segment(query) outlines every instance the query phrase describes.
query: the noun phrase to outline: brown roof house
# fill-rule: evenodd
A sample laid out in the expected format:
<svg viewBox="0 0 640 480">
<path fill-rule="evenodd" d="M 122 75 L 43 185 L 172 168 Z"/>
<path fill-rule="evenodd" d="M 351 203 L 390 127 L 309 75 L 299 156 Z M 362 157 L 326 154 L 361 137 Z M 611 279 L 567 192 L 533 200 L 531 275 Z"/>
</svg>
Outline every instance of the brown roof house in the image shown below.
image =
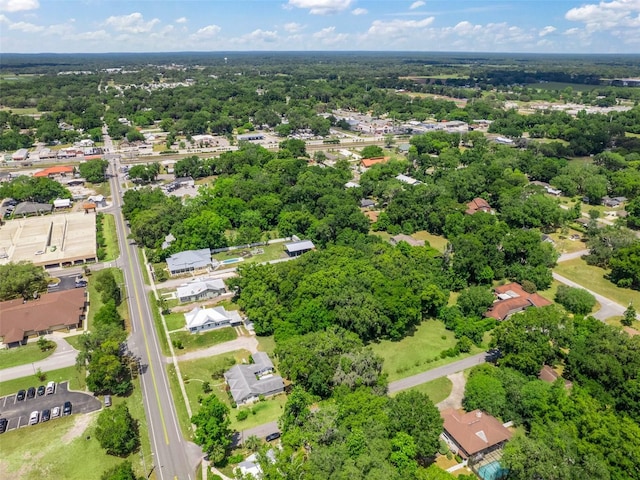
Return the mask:
<svg viewBox="0 0 640 480">
<path fill-rule="evenodd" d="M 531 294 L 525 291 L 518 283 L 513 282 L 508 284 L 496 287 L 495 292 L 497 299 L 485 314 L 486 317 L 494 318 L 501 321 L 504 320 L 513 314 L 524 310 L 530 307 L 541 307 L 550 305 L 553 303 L 536 293 Z"/>
<path fill-rule="evenodd" d="M 441 412 L 441 416 L 444 420 L 444 431 L 441 436 L 453 452 L 459 454 L 463 459 L 473 461 L 478 460 L 489 453 L 498 450 L 512 437 L 512 433 L 494 417 L 477 409 L 468 413 L 453 409 L 448 409 Z"/>
<path fill-rule="evenodd" d="M 480 211 L 493 214 L 494 211 L 487 201 L 482 198 L 473 198 L 473 200 L 467 204 L 467 210 L 464 212 L 470 215 L 474 214 Z"/>
<path fill-rule="evenodd" d="M 4 344 L 11 347 L 26 343 L 27 337 L 44 335 L 56 330 L 66 330 L 81 328 L 86 312 L 87 301 L 85 289 L 77 288 L 58 292 L 44 294 L 38 299 L 25 302 L 21 299 L 17 299 L 0 303 L 0 336 Z"/>
</svg>

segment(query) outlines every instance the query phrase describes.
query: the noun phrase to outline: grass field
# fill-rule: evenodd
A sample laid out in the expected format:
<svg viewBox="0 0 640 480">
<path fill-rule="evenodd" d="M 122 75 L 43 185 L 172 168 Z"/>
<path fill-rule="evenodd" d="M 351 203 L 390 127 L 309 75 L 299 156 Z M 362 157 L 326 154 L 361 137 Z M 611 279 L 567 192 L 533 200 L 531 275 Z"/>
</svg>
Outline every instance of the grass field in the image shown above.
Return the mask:
<svg viewBox="0 0 640 480">
<path fill-rule="evenodd" d="M 563 284 L 556 280 L 553 280 L 549 289 L 545 290 L 543 290 L 536 292 L 539 294 L 543 297 L 553 302 L 555 301 L 555 297 L 558 287 Z"/>
<path fill-rule="evenodd" d="M 36 343 L 27 343 L 29 344 L 16 348 L 4 349 L 0 350 L 0 364 L 1 368 L 7 368 L 39 361 L 44 359 L 54 353 L 55 347 L 52 349 L 45 352 L 42 352 Z"/>
<path fill-rule="evenodd" d="M 103 261 L 112 261 L 119 257 L 120 251 L 117 238 L 115 222 L 115 217 L 111 214 L 104 214 L 103 221 L 103 233 L 106 245 L 106 255 Z"/>
<path fill-rule="evenodd" d="M 582 286 L 616 302 L 626 307 L 632 301 L 634 305 L 640 305 L 640 292 L 635 290 L 619 288 L 603 276 L 608 272 L 598 267 L 588 265 L 583 259 L 574 259 L 559 264 L 554 269 L 555 272 L 577 283 Z"/>
<path fill-rule="evenodd" d="M 261 402 L 258 402 L 250 406 L 243 406 L 236 409 L 232 409 L 231 416 L 231 428 L 240 431 L 252 428 L 262 424 L 276 420 L 282 415 L 287 399 L 286 394 L 280 394 L 273 397 L 268 398 Z M 250 413 L 246 419 L 241 421 L 237 419 L 237 414 L 243 410 L 248 410 Z"/>
<path fill-rule="evenodd" d="M 554 240 L 555 244 L 555 249 L 560 253 L 570 253 L 586 249 L 586 243 L 581 240 L 571 240 L 569 237 L 572 235 L 578 235 L 582 236 L 581 232 L 576 231 L 578 230 L 569 229 L 566 235 L 562 235 L 558 232 L 549 234 L 550 237 Z"/>
<path fill-rule="evenodd" d="M 162 318 L 158 308 L 156 306 L 156 300 L 155 296 L 153 292 L 148 292 L 149 299 L 150 305 L 150 309 L 154 318 L 154 323 L 157 335 L 158 336 L 162 353 L 166 356 L 170 355 L 169 347 Z"/>
<path fill-rule="evenodd" d="M 440 359 L 440 352 L 454 346 L 456 342 L 453 332 L 446 330 L 442 322 L 433 320 L 423 321 L 414 333 L 397 342 L 386 340 L 372 345 L 373 350 L 384 359 L 383 371 L 389 375 L 389 382 L 406 377 L 458 360 L 463 357 Z M 477 353 L 482 350 L 475 346 L 468 355 Z"/>
<path fill-rule="evenodd" d="M 268 353 L 272 357 L 276 346 L 273 334 L 270 336 L 255 336 L 259 344 L 259 350 Z"/>
<path fill-rule="evenodd" d="M 69 389 L 74 390 L 84 390 L 86 386 L 84 369 L 79 370 L 74 366 L 56 370 L 45 372 L 46 378 L 43 382 L 36 378 L 35 374 L 17 379 L 5 381 L 0 383 L 0 396 L 12 394 L 21 389 L 26 389 L 33 386 L 37 386 L 52 381 L 57 383 L 69 381 Z"/>
<path fill-rule="evenodd" d="M 444 252 L 446 247 L 449 242 L 444 236 L 433 235 L 426 231 L 420 231 L 415 233 L 411 236 L 418 240 L 424 240 L 428 242 L 430 246 L 436 249 L 441 252 Z"/>
<path fill-rule="evenodd" d="M 0 470 L 5 478 L 35 479 L 52 478 L 82 480 L 89 478 L 98 478 L 102 472 L 126 460 L 130 460 L 137 474 L 146 476 L 151 468 L 151 454 L 140 388 L 136 388 L 131 396 L 126 399 L 114 398 L 114 403 L 126 402 L 133 417 L 138 420 L 141 436 L 141 452 L 136 452 L 125 459 L 108 455 L 100 446 L 94 434 L 98 411 L 91 414 L 64 417 L 30 427 L 7 432 L 0 437 L 0 450 L 2 454 L 0 461 Z"/>
<path fill-rule="evenodd" d="M 409 389 L 415 391 L 417 391 L 426 394 L 435 405 L 445 399 L 450 395 L 452 388 L 452 383 L 447 377 L 442 377 Z"/>
<path fill-rule="evenodd" d="M 546 82 L 544 83 L 534 83 L 526 84 L 527 87 L 542 90 L 563 90 L 568 87 L 570 87 L 575 91 L 581 92 L 590 91 L 594 89 L 598 88 L 598 85 L 590 85 L 569 83 L 559 82 Z"/>
<path fill-rule="evenodd" d="M 172 342 L 178 341 L 182 342 L 183 348 L 179 350 L 180 353 L 184 353 L 209 347 L 218 344 L 237 339 L 236 330 L 232 327 L 226 327 L 196 334 L 192 334 L 187 331 L 180 331 L 169 334 Z"/>
<path fill-rule="evenodd" d="M 165 314 L 164 316 L 167 327 L 169 331 L 177 330 L 185 327 L 185 318 L 183 313 L 171 313 L 169 314 Z"/>
<path fill-rule="evenodd" d="M 101 294 L 96 290 L 95 284 L 95 280 L 91 279 L 88 283 L 88 287 L 90 306 L 87 321 L 87 329 L 90 330 L 92 325 L 93 319 L 95 315 L 103 305 L 101 298 Z M 129 326 L 129 312 L 126 299 L 127 297 L 127 292 L 122 291 L 122 298 L 125 299 L 118 307 L 118 312 L 120 313 L 121 317 L 125 319 L 125 325 Z M 119 268 L 110 268 L 101 271 L 112 270 L 116 283 L 123 289 L 124 281 L 124 274 Z M 99 273 L 92 273 L 93 278 Z"/>
<path fill-rule="evenodd" d="M 223 252 L 212 255 L 213 258 L 219 261 L 222 261 L 233 258 L 242 257 L 244 253 L 245 255 L 250 254 L 251 256 L 244 257 L 243 261 L 238 263 L 230 264 L 229 267 L 234 267 L 240 264 L 265 262 L 287 257 L 284 251 L 283 242 L 248 249 L 241 249 Z M 255 252 L 260 250 L 264 251 L 262 253 L 253 255 L 251 252 Z M 225 269 L 224 264 L 219 269 Z"/>
</svg>

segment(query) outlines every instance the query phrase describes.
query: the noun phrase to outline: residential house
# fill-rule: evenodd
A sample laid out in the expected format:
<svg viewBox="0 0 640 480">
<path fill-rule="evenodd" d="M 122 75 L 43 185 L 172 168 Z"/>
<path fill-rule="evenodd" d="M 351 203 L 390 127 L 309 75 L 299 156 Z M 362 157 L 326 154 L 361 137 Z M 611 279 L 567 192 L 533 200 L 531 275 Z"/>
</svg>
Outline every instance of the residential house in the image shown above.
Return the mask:
<svg viewBox="0 0 640 480">
<path fill-rule="evenodd" d="M 166 249 L 170 247 L 171 245 L 176 239 L 173 235 L 174 234 L 168 233 L 170 234 L 166 235 L 164 240 L 161 246 L 162 249 Z"/>
<path fill-rule="evenodd" d="M 211 252 L 209 248 L 204 249 L 183 251 L 172 255 L 166 259 L 167 264 L 170 275 L 173 276 L 184 273 L 207 270 L 213 269 L 215 265 L 211 258 Z"/>
<path fill-rule="evenodd" d="M 285 251 L 289 257 L 295 257 L 312 250 L 316 248 L 312 241 L 308 240 L 302 240 L 300 241 L 295 241 L 284 245 Z"/>
<path fill-rule="evenodd" d="M 36 172 L 33 176 L 38 178 L 42 177 L 46 177 L 50 178 L 59 177 L 73 176 L 74 172 L 74 168 L 70 166 L 53 166 L 55 167 L 46 168 L 40 171 Z"/>
<path fill-rule="evenodd" d="M 372 157 L 374 158 L 370 158 L 362 159 L 360 162 L 361 167 L 367 169 L 377 164 L 383 164 L 388 162 L 390 158 L 391 157 Z"/>
<path fill-rule="evenodd" d="M 488 213 L 494 213 L 492 208 L 487 201 L 482 198 L 477 197 L 467 204 L 467 210 L 464 212 L 470 215 L 474 214 L 480 211 Z"/>
<path fill-rule="evenodd" d="M 408 176 L 401 174 L 399 174 L 394 178 L 400 181 L 409 185 L 418 185 L 422 184 L 422 182 L 418 180 Z"/>
<path fill-rule="evenodd" d="M 441 412 L 441 416 L 444 420 L 443 431 L 441 437 L 448 445 L 453 453 L 460 455 L 463 459 L 473 461 L 502 448 L 507 441 L 512 437 L 512 433 L 494 417 L 479 410 L 466 413 L 462 411 L 453 409 L 448 409 Z"/>
<path fill-rule="evenodd" d="M 242 325 L 242 319 L 237 311 L 228 311 L 221 307 L 209 308 L 205 309 L 197 307 L 192 310 L 184 314 L 186 323 L 186 327 L 192 334 L 219 328 L 230 326 Z"/>
<path fill-rule="evenodd" d="M 238 405 L 256 402 L 261 396 L 266 397 L 275 395 L 284 391 L 284 383 L 282 378 L 278 375 L 273 374 L 274 370 L 273 364 L 266 353 L 262 352 L 257 352 L 252 355 L 254 363 L 246 365 L 236 365 L 223 374 L 229 387 L 234 402 Z"/>
<path fill-rule="evenodd" d="M 0 303 L 1 318 L 0 325 L 0 336 L 4 344 L 11 347 L 26 343 L 27 337 L 35 337 L 61 330 L 69 331 L 81 327 L 85 318 L 87 301 L 85 289 L 73 289 L 58 292 L 45 294 L 36 299 L 25 302 L 21 298 Z"/>
<path fill-rule="evenodd" d="M 529 293 L 524 290 L 520 284 L 513 282 L 495 288 L 496 300 L 490 308 L 485 314 L 486 317 L 494 318 L 500 321 L 504 320 L 513 314 L 524 310 L 530 307 L 541 307 L 550 305 L 553 303 L 537 293 Z"/>
<path fill-rule="evenodd" d="M 602 198 L 602 204 L 607 207 L 614 208 L 619 206 L 623 203 L 627 201 L 627 197 L 612 197 L 606 196 Z"/>
<path fill-rule="evenodd" d="M 180 302 L 184 303 L 204 300 L 216 297 L 226 293 L 225 285 L 223 279 L 202 279 L 183 284 L 176 289 L 176 294 Z"/>
<path fill-rule="evenodd" d="M 403 234 L 399 234 L 390 238 L 390 243 L 395 246 L 402 241 L 406 242 L 411 246 L 424 246 L 426 241 L 422 240 L 417 240 L 412 237 L 408 235 Z"/>
<path fill-rule="evenodd" d="M 549 365 L 544 365 L 538 374 L 538 378 L 543 381 L 549 383 L 554 383 L 559 378 L 563 377 L 558 373 Z M 563 378 L 564 382 L 565 388 L 571 388 L 573 383 L 568 380 L 564 379 Z"/>
<path fill-rule="evenodd" d="M 95 204 L 99 207 L 105 207 L 106 205 L 106 199 L 103 195 L 99 194 L 97 195 L 93 195 L 88 197 L 87 200 Z"/>
<path fill-rule="evenodd" d="M 370 199 L 361 199 L 360 202 L 360 207 L 363 208 L 370 208 L 375 206 L 375 201 L 374 201 Z"/>
</svg>

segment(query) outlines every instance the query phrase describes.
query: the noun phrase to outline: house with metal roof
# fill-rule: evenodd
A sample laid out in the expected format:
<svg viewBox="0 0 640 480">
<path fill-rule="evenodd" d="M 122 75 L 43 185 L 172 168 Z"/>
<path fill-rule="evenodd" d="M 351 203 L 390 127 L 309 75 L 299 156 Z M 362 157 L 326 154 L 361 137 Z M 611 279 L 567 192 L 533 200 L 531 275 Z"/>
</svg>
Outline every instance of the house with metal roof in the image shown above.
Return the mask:
<svg viewBox="0 0 640 480">
<path fill-rule="evenodd" d="M 262 352 L 257 352 L 252 355 L 253 363 L 246 365 L 236 365 L 223 374 L 230 389 L 231 394 L 236 404 L 252 403 L 258 400 L 261 396 L 266 397 L 278 394 L 284 392 L 284 383 L 282 377 L 273 374 L 274 370 L 273 364 L 266 353 Z"/>
<path fill-rule="evenodd" d="M 176 290 L 176 295 L 180 302 L 184 303 L 198 301 L 213 298 L 226 293 L 225 285 L 223 279 L 199 279 L 180 285 Z"/>
<path fill-rule="evenodd" d="M 285 244 L 284 247 L 286 252 L 288 256 L 293 257 L 301 255 L 306 252 L 307 252 L 316 248 L 312 241 L 308 240 L 300 240 L 302 241 L 297 241 Z"/>
<path fill-rule="evenodd" d="M 170 275 L 173 276 L 185 273 L 203 270 L 211 270 L 215 265 L 211 258 L 211 252 L 209 248 L 204 249 L 183 251 L 172 255 L 166 259 L 167 264 Z"/>
<path fill-rule="evenodd" d="M 184 314 L 187 328 L 191 334 L 223 327 L 242 325 L 242 319 L 237 310 L 229 311 L 222 307 L 209 308 L 205 309 L 198 307 Z"/>
</svg>

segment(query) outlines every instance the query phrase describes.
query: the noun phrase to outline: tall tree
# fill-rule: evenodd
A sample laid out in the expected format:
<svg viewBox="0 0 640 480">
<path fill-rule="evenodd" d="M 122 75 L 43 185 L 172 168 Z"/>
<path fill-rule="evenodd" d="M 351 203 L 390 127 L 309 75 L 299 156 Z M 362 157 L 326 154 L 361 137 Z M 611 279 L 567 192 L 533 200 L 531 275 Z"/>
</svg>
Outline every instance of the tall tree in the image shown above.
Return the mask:
<svg viewBox="0 0 640 480">
<path fill-rule="evenodd" d="M 0 265 L 0 300 L 4 301 L 20 297 L 26 300 L 32 299 L 39 293 L 47 290 L 48 276 L 43 268 L 33 265 L 33 263 L 24 261 L 18 262 L 10 262 L 4 265 Z"/>
<path fill-rule="evenodd" d="M 219 463 L 223 461 L 227 454 L 232 442 L 232 432 L 229 427 L 230 423 L 229 416 L 229 408 L 213 394 L 204 399 L 198 412 L 191 419 L 192 423 L 196 425 L 195 438 L 195 442 L 202 447 L 213 463 Z"/>
<path fill-rule="evenodd" d="M 125 456 L 133 452 L 138 448 L 140 440 L 137 421 L 131 415 L 126 404 L 122 403 L 112 408 L 104 409 L 98 417 L 95 434 L 100 444 L 110 455 Z"/>
</svg>

